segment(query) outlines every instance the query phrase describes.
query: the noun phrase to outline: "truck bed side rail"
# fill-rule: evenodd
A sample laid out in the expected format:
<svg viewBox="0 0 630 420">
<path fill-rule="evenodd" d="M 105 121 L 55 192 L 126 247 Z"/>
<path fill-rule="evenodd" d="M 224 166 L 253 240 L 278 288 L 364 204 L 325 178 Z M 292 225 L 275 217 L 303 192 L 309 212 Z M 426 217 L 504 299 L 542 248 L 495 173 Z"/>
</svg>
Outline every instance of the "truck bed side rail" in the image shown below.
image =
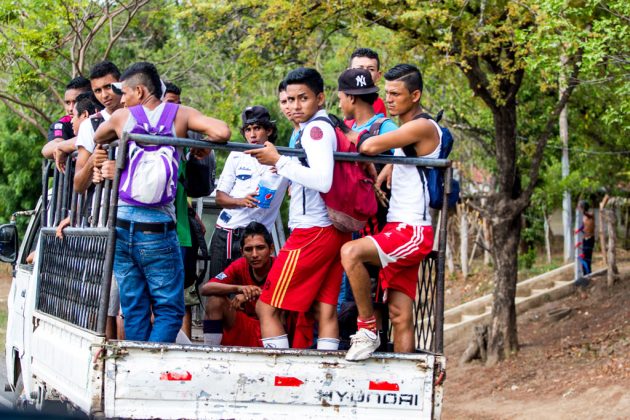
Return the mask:
<svg viewBox="0 0 630 420">
<path fill-rule="evenodd" d="M 115 245 L 115 225 L 120 175 L 126 164 L 127 139 L 149 144 L 168 144 L 180 147 L 201 148 L 228 151 L 243 151 L 263 146 L 240 143 L 215 144 L 205 141 L 124 133 L 117 159 L 115 178 L 95 187 L 91 193 L 79 194 L 73 190 L 74 168 L 74 159 L 69 160 L 65 173 L 59 172 L 50 162 L 44 165 L 43 190 L 47 210 L 42 215 L 41 256 L 39 269 L 42 274 L 38 290 L 37 309 L 100 335 L 104 335 Z M 444 278 L 446 241 L 447 202 L 446 197 L 436 227 L 438 248 L 426 258 L 421 267 L 418 282 L 418 298 L 414 304 L 416 341 L 418 350 L 442 353 L 443 347 Z M 335 160 L 402 164 L 436 168 L 445 171 L 445 194 L 449 193 L 448 189 L 452 175 L 451 162 L 447 160 L 390 156 L 368 156 L 349 153 L 334 153 Z M 70 216 L 70 227 L 65 230 L 63 240 L 55 237 L 54 229 L 66 216 Z M 278 147 L 280 154 L 292 156 L 305 156 L 304 150 Z M 112 159 L 118 142 L 110 144 L 109 154 Z M 48 200 L 48 187 L 52 174 L 52 190 Z M 84 254 L 85 249 L 91 250 Z"/>
</svg>

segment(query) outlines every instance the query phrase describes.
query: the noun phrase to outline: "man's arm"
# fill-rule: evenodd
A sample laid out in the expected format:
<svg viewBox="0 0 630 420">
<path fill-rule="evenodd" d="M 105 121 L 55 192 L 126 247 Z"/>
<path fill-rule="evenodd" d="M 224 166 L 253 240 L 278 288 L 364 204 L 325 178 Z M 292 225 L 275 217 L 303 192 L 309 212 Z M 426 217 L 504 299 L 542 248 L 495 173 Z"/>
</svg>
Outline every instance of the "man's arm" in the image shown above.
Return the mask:
<svg viewBox="0 0 630 420">
<path fill-rule="evenodd" d="M 52 140 L 47 142 L 43 147 L 41 151 L 42 154 L 45 159 L 53 159 L 55 150 L 57 147 L 63 140 L 62 138 L 56 138 Z"/>
<path fill-rule="evenodd" d="M 218 295 L 221 296 L 232 294 L 241 293 L 239 289 L 243 286 L 222 283 L 217 281 L 210 280 L 201 287 L 200 293 L 204 296 Z"/>
<path fill-rule="evenodd" d="M 401 148 L 415 143 L 416 154 L 420 156 L 429 154 L 435 150 L 439 143 L 439 134 L 435 126 L 429 120 L 421 118 L 404 124 L 396 130 L 381 135 L 370 137 L 363 142 L 359 143 L 358 149 L 360 153 L 368 155 L 376 155 L 390 149 Z"/>
<path fill-rule="evenodd" d="M 93 161 L 93 154 L 88 151 L 83 147 L 79 147 L 74 178 L 74 188 L 76 192 L 80 194 L 86 191 L 92 183 L 93 169 L 94 168 Z"/>
<path fill-rule="evenodd" d="M 252 208 L 256 207 L 259 202 L 255 197 L 253 193 L 246 196 L 242 198 L 235 198 L 224 192 L 217 189 L 215 199 L 217 204 L 222 208 L 229 209 L 245 207 Z"/>
<path fill-rule="evenodd" d="M 228 125 L 222 121 L 211 117 L 207 117 L 197 110 L 193 108 L 184 106 L 180 106 L 180 109 L 184 110 L 187 116 L 187 120 L 188 130 L 204 133 L 210 141 L 221 143 L 226 142 L 230 139 L 231 133 Z"/>
<path fill-rule="evenodd" d="M 103 144 L 108 143 L 122 137 L 122 130 L 129 115 L 129 110 L 122 108 L 115 111 L 112 115 L 110 119 L 100 124 L 94 135 L 94 142 L 97 144 Z"/>
<path fill-rule="evenodd" d="M 260 163 L 268 165 L 275 166 L 278 174 L 294 182 L 323 193 L 329 192 L 332 184 L 334 162 L 333 153 L 333 147 L 336 137 L 334 130 L 330 125 L 324 122 L 314 122 L 305 127 L 301 142 L 306 154 L 309 167 L 304 166 L 298 161 L 285 156 L 280 156 L 272 142 L 266 142 L 264 148 L 251 150 L 244 152 L 258 159 Z"/>
</svg>

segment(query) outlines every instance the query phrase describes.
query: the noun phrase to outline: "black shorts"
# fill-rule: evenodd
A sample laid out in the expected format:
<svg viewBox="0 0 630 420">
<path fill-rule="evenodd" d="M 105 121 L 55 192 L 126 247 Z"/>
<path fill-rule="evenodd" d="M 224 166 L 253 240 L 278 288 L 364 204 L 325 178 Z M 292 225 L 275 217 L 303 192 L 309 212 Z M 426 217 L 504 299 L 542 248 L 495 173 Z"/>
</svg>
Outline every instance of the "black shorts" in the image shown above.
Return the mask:
<svg viewBox="0 0 630 420">
<path fill-rule="evenodd" d="M 213 278 L 220 273 L 235 260 L 241 257 L 241 252 L 240 241 L 242 237 L 244 228 L 232 229 L 226 229 L 216 226 L 210 242 L 209 251 L 210 260 L 209 271 L 209 278 Z"/>
</svg>

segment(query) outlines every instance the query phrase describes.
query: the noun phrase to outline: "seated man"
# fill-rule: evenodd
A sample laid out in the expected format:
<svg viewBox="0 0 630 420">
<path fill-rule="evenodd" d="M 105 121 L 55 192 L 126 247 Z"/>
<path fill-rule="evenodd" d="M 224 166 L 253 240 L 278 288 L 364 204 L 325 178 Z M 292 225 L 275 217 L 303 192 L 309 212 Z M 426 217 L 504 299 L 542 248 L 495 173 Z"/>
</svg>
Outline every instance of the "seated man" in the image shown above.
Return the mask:
<svg viewBox="0 0 630 420">
<path fill-rule="evenodd" d="M 271 256 L 273 249 L 273 242 L 271 236 L 265 226 L 257 222 L 251 222 L 244 230 L 240 243 L 243 257 L 236 260 L 223 271 L 203 285 L 201 289 L 201 295 L 208 296 L 206 308 L 207 323 L 210 331 L 204 333 L 204 343 L 211 345 L 223 345 L 261 347 L 261 337 L 259 320 L 256 315 L 255 306 L 272 265 L 275 258 Z"/>
</svg>

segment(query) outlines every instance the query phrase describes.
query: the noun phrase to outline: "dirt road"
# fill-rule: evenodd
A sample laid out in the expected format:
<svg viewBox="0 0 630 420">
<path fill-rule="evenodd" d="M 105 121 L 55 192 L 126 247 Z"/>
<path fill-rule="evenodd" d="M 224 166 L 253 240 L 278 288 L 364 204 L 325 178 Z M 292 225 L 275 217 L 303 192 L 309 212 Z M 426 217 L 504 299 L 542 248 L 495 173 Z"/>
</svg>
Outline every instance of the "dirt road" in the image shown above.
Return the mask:
<svg viewBox="0 0 630 420">
<path fill-rule="evenodd" d="M 552 302 L 520 316 L 518 324 L 521 349 L 518 354 L 494 367 L 488 368 L 477 362 L 461 367 L 457 364 L 466 343 L 458 343 L 446 348 L 448 362 L 443 419 L 564 419 L 587 418 L 615 419 L 630 418 L 630 294 L 630 262 L 627 258 L 621 265 L 622 279 L 609 290 L 605 284 L 605 278 L 599 277 L 586 289 L 560 301 Z M 569 308 L 571 313 L 559 320 L 552 320 L 547 313 L 554 308 Z"/>
</svg>

